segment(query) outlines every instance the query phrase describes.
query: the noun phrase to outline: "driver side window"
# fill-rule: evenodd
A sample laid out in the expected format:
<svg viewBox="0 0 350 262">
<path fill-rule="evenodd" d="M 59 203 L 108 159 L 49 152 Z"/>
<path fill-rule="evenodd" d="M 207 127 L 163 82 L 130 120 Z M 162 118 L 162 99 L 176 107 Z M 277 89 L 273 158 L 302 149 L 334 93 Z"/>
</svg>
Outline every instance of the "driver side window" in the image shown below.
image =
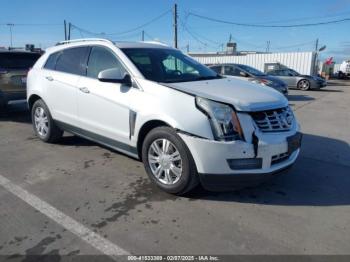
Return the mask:
<svg viewBox="0 0 350 262">
<path fill-rule="evenodd" d="M 226 75 L 237 76 L 241 76 L 240 73 L 241 71 L 237 68 L 233 66 L 225 66 L 224 69 L 224 74 Z"/>
<path fill-rule="evenodd" d="M 94 46 L 93 48 L 92 46 L 91 52 L 89 58 L 87 70 L 87 76 L 93 78 L 97 78 L 99 73 L 104 70 L 114 68 L 119 68 L 123 75 L 126 71 L 122 65 L 113 53 L 107 49 L 103 47 L 98 46 Z"/>
</svg>

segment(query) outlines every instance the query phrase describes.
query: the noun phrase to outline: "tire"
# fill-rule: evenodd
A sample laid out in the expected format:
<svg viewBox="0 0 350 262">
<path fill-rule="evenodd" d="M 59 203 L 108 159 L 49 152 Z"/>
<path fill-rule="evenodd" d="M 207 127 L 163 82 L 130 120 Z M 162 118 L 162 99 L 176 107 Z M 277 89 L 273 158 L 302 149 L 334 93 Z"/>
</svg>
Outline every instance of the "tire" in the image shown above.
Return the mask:
<svg viewBox="0 0 350 262">
<path fill-rule="evenodd" d="M 153 182 L 165 192 L 177 195 L 183 195 L 196 187 L 199 183 L 198 176 L 194 160 L 189 150 L 183 141 L 171 127 L 157 127 L 148 133 L 142 145 L 142 159 L 147 173 L 152 182 Z M 159 145 L 158 149 L 162 150 L 163 158 L 155 150 L 155 145 Z M 168 141 L 166 143 L 168 150 L 164 150 L 164 140 Z M 157 171 L 154 171 L 162 169 L 159 173 L 159 177 L 156 176 Z M 155 159 L 159 159 L 158 163 Z M 172 158 L 175 161 L 171 161 Z"/>
<path fill-rule="evenodd" d="M 7 113 L 6 112 L 6 108 L 7 108 L 5 103 L 1 103 L 0 101 L 0 115 Z"/>
<path fill-rule="evenodd" d="M 1 91 L 0 92 L 0 114 L 5 113 L 6 111 L 7 105 L 7 101 L 4 99 L 6 98 L 2 98 Z"/>
<path fill-rule="evenodd" d="M 32 107 L 31 112 L 32 122 L 35 134 L 39 137 L 39 139 L 45 142 L 50 143 L 54 143 L 58 141 L 62 136 L 63 132 L 55 123 L 46 104 L 45 104 L 43 100 L 40 99 L 36 101 Z"/>
<path fill-rule="evenodd" d="M 298 89 L 305 91 L 309 90 L 311 86 L 311 84 L 309 80 L 305 79 L 301 79 L 298 83 L 297 85 Z"/>
</svg>

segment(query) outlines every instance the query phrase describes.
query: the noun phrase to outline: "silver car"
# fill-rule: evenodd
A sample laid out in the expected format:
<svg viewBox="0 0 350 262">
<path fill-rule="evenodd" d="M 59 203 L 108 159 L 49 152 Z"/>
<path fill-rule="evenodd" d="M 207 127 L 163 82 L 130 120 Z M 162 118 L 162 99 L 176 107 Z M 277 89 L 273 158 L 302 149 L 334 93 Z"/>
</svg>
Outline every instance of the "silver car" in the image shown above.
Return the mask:
<svg viewBox="0 0 350 262">
<path fill-rule="evenodd" d="M 293 69 L 285 68 L 281 68 L 283 69 L 279 69 L 273 70 L 268 72 L 269 75 L 275 76 L 281 79 L 289 85 L 287 86 L 297 88 L 304 91 L 308 90 L 313 89 L 321 88 L 327 86 L 327 82 L 322 78 L 317 76 L 306 75 L 302 75 L 294 70 Z"/>
<path fill-rule="evenodd" d="M 252 67 L 246 65 L 238 64 L 228 63 L 226 64 L 221 64 L 209 65 L 209 69 L 210 68 L 219 74 L 244 78 L 252 82 L 260 84 L 271 87 L 275 89 L 285 95 L 288 95 L 288 88 L 286 83 L 279 78 L 270 76 Z"/>
</svg>

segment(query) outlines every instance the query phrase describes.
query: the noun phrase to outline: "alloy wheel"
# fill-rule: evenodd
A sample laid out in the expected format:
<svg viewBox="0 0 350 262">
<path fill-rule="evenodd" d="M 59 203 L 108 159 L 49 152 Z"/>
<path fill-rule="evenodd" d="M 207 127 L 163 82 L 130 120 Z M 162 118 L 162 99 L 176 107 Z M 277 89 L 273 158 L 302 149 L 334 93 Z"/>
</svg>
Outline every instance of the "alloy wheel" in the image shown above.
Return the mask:
<svg viewBox="0 0 350 262">
<path fill-rule="evenodd" d="M 310 86 L 310 82 L 307 80 L 301 80 L 299 83 L 299 88 L 302 90 L 308 90 Z"/>
<path fill-rule="evenodd" d="M 151 169 L 152 173 L 157 180 L 162 183 L 168 185 L 172 185 L 178 182 L 181 176 L 182 172 L 182 161 L 181 156 L 179 151 L 174 144 L 167 139 L 163 138 L 154 141 L 149 148 L 148 153 L 148 162 Z"/>
<path fill-rule="evenodd" d="M 47 115 L 45 111 L 42 107 L 36 107 L 34 115 L 35 127 L 37 131 L 40 136 L 45 137 L 47 134 L 49 130 L 49 121 Z"/>
</svg>

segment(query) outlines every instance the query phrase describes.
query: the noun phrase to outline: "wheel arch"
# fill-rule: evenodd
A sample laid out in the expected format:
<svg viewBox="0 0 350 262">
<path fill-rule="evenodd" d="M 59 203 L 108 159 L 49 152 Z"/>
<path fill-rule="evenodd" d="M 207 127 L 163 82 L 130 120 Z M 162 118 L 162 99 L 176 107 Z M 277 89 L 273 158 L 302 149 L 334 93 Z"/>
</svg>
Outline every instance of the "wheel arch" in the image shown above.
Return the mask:
<svg viewBox="0 0 350 262">
<path fill-rule="evenodd" d="M 28 101 L 28 105 L 30 110 L 30 112 L 34 104 L 37 100 L 42 99 L 39 95 L 35 94 L 33 94 L 29 97 Z"/>
<path fill-rule="evenodd" d="M 162 120 L 149 120 L 143 124 L 139 130 L 138 134 L 137 145 L 137 149 L 138 155 L 140 160 L 142 160 L 142 148 L 144 140 L 148 133 L 155 128 L 163 126 L 172 127 L 170 124 Z"/>
</svg>

